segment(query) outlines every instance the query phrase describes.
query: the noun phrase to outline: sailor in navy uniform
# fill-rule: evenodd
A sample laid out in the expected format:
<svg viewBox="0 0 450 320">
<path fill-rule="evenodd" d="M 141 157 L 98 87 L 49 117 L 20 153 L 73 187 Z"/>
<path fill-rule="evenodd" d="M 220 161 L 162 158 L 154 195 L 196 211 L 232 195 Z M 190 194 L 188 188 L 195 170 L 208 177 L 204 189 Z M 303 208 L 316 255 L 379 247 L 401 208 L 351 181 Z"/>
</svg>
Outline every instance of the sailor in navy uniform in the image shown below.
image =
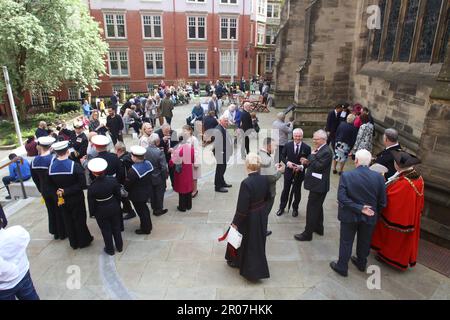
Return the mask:
<svg viewBox="0 0 450 320">
<path fill-rule="evenodd" d="M 130 150 L 132 155 L 132 159 L 134 163 L 128 173 L 124 186 L 135 209 L 140 219 L 140 229 L 136 230 L 136 234 L 151 234 L 152 226 L 149 207 L 148 209 L 147 203 L 152 193 L 152 175 L 153 167 L 151 163 L 144 159 L 147 150 L 143 147 L 137 146 L 133 146 Z"/>
<path fill-rule="evenodd" d="M 122 169 L 122 164 L 116 154 L 107 151 L 108 146 L 111 142 L 110 138 L 102 135 L 96 135 L 91 138 L 91 142 L 98 154 L 95 158 L 101 158 L 105 160 L 108 165 L 104 175 L 115 178 L 119 184 L 124 184 L 124 172 Z M 91 174 L 91 179 L 95 181 L 95 176 Z M 93 217 L 93 213 L 91 211 L 89 216 Z M 122 222 L 122 232 L 123 230 L 123 220 Z"/>
<path fill-rule="evenodd" d="M 75 162 L 80 163 L 81 158 L 87 155 L 87 150 L 89 142 L 87 137 L 84 131 L 84 124 L 80 121 L 75 121 L 73 125 L 74 129 L 73 131 L 65 128 L 61 130 L 64 134 L 70 137 L 69 143 L 69 147 L 73 149 L 70 154 L 70 159 L 74 160 Z"/>
<path fill-rule="evenodd" d="M 117 252 L 122 252 L 123 248 L 123 242 L 121 234 L 121 225 L 122 215 L 120 203 L 121 200 L 120 185 L 115 178 L 106 176 L 106 172 L 108 164 L 103 158 L 95 158 L 88 162 L 88 168 L 96 178 L 88 189 L 88 203 L 90 213 L 94 215 L 100 228 L 105 244 L 104 251 L 109 255 L 114 255 L 115 252 L 113 242 L 113 238 Z"/>
<path fill-rule="evenodd" d="M 64 203 L 60 203 L 60 207 L 62 211 L 64 223 L 67 235 L 69 238 L 70 246 L 74 249 L 83 248 L 89 246 L 93 240 L 86 224 L 86 213 L 85 200 L 83 190 L 86 189 L 86 180 L 83 168 L 77 163 L 69 159 L 69 148 L 68 141 L 62 141 L 51 145 L 57 156 L 52 161 L 49 170 L 49 179 L 54 188 L 59 199 L 64 199 Z"/>
<path fill-rule="evenodd" d="M 43 199 L 44 199 L 48 214 L 49 233 L 53 235 L 55 240 L 58 239 L 64 240 L 66 238 L 66 234 L 61 210 L 58 209 L 57 204 L 56 190 L 49 182 L 49 169 L 51 162 L 54 157 L 50 149 L 52 144 L 55 143 L 56 139 L 50 136 L 46 136 L 38 138 L 38 149 L 40 149 L 40 154 L 32 161 L 31 168 L 31 172 L 32 178 Z"/>
</svg>

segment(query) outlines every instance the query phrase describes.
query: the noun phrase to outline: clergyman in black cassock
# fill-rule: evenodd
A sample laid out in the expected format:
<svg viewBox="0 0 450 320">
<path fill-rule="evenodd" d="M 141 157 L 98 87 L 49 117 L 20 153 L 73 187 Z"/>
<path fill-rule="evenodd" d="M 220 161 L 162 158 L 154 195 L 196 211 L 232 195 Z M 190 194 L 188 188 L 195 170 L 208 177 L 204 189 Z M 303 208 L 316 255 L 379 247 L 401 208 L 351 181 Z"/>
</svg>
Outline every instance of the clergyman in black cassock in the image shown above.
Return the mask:
<svg viewBox="0 0 450 320">
<path fill-rule="evenodd" d="M 259 172 L 251 172 L 248 177 L 241 183 L 236 212 L 232 223 L 243 236 L 240 248 L 237 250 L 228 244 L 225 258 L 230 266 L 235 267 L 239 267 L 241 275 L 252 282 L 261 279 L 269 278 L 270 276 L 265 250 L 268 219 L 267 210 L 268 201 L 271 195 L 269 181 L 266 176 L 261 176 Z"/>
<path fill-rule="evenodd" d="M 120 252 L 123 250 L 123 242 L 121 234 L 121 226 L 122 214 L 120 205 L 121 197 L 120 191 L 121 187 L 115 178 L 105 176 L 106 161 L 102 159 L 93 159 L 89 164 L 89 170 L 97 177 L 88 189 L 88 201 L 90 213 L 94 215 L 101 230 L 105 245 L 104 251 L 110 255 L 114 255 L 115 251 L 114 252 L 113 238 L 117 251 Z"/>
<path fill-rule="evenodd" d="M 86 187 L 86 178 L 83 169 L 80 164 L 76 163 L 68 158 L 69 154 L 68 149 L 65 149 L 66 154 L 57 151 L 58 158 L 53 159 L 49 169 L 49 173 L 50 181 L 56 190 L 63 190 L 62 195 L 64 202 L 60 207 L 62 211 L 64 223 L 67 235 L 69 238 L 70 246 L 74 249 L 83 248 L 89 246 L 93 240 L 93 238 L 88 229 L 86 222 L 87 215 L 86 214 L 85 199 L 83 191 Z"/>
</svg>

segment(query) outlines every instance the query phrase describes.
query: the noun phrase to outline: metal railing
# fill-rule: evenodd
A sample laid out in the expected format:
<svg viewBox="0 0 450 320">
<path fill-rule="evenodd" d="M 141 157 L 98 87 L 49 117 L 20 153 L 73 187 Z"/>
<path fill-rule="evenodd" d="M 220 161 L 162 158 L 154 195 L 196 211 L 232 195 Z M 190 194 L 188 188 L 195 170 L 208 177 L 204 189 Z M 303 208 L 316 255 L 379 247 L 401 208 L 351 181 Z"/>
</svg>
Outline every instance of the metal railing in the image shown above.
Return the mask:
<svg viewBox="0 0 450 320">
<path fill-rule="evenodd" d="M 23 199 L 27 199 L 27 196 L 24 184 L 23 182 L 24 182 L 21 171 L 20 166 L 23 165 L 23 158 L 21 157 L 16 157 L 16 158 L 1 166 L 0 165 L 0 170 L 14 163 L 17 163 L 17 173 L 19 177 L 19 183 L 20 181 L 23 197 Z"/>
</svg>

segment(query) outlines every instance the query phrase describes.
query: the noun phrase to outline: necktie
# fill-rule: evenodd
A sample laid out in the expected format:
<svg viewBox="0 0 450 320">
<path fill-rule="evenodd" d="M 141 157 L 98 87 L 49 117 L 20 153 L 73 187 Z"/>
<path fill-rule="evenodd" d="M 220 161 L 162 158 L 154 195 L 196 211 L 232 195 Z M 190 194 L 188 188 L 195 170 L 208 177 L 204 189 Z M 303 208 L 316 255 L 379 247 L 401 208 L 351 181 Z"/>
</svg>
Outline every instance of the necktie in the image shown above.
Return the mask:
<svg viewBox="0 0 450 320">
<path fill-rule="evenodd" d="M 296 147 L 296 152 L 295 152 L 298 157 L 299 153 L 299 144 L 297 144 Z"/>
</svg>

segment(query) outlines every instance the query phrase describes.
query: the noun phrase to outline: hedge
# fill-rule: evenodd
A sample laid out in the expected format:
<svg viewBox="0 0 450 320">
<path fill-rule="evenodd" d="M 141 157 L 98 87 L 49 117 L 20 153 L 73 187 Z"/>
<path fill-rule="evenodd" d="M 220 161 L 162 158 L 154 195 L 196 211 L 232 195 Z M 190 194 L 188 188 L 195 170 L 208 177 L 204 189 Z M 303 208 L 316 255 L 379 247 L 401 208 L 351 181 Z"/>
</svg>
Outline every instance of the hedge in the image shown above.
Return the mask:
<svg viewBox="0 0 450 320">
<path fill-rule="evenodd" d="M 69 101 L 65 102 L 63 102 L 59 103 L 56 107 L 56 112 L 59 114 L 63 114 L 68 113 L 72 111 L 80 111 L 80 109 L 81 107 L 79 102 Z"/>
</svg>

